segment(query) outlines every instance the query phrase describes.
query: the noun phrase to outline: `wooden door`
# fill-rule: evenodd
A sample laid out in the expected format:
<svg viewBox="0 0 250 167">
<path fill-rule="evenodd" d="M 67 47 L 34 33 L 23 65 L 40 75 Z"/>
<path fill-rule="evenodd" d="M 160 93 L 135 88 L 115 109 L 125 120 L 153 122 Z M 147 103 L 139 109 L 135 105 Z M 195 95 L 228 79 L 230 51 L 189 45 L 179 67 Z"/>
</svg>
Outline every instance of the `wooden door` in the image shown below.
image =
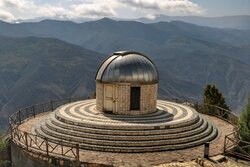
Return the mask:
<svg viewBox="0 0 250 167">
<path fill-rule="evenodd" d="M 104 96 L 105 96 L 104 103 L 104 110 L 110 112 L 116 112 L 117 108 L 117 87 L 113 85 L 105 85 Z"/>
</svg>

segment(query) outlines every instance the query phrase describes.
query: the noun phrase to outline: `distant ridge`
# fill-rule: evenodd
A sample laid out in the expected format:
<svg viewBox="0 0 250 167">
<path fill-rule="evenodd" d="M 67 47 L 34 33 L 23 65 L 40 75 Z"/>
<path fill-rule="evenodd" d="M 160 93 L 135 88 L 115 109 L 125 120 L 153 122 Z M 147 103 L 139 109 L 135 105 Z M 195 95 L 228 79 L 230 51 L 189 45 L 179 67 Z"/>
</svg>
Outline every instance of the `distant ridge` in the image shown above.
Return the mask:
<svg viewBox="0 0 250 167">
<path fill-rule="evenodd" d="M 119 21 L 138 21 L 144 23 L 151 23 L 164 22 L 177 21 L 181 21 L 198 25 L 211 27 L 220 28 L 238 29 L 245 30 L 250 29 L 250 15 L 242 15 L 222 16 L 207 17 L 203 16 L 175 16 L 159 15 L 155 15 L 153 19 L 151 18 L 143 17 L 134 19 L 116 18 L 112 18 L 111 19 Z M 31 19 L 23 20 L 18 20 L 15 22 L 20 23 L 24 23 L 35 22 L 33 23 L 39 22 L 44 20 L 58 20 L 52 18 L 40 17 Z M 86 22 L 99 20 L 100 19 L 81 18 L 83 19 L 65 20 L 59 20 L 57 21 L 67 21 L 81 24 Z M 108 20 L 110 18 L 104 17 L 104 19 Z"/>
<path fill-rule="evenodd" d="M 134 20 L 139 21 L 145 23 L 153 23 L 160 22 L 165 21 L 163 22 L 177 21 L 181 21 L 198 25 L 205 26 L 220 28 L 242 29 L 250 29 L 250 15 L 242 15 L 230 16 L 212 17 L 192 16 L 170 16 L 162 15 L 158 15 L 153 19 L 149 19 L 144 17 L 136 19 Z"/>
</svg>

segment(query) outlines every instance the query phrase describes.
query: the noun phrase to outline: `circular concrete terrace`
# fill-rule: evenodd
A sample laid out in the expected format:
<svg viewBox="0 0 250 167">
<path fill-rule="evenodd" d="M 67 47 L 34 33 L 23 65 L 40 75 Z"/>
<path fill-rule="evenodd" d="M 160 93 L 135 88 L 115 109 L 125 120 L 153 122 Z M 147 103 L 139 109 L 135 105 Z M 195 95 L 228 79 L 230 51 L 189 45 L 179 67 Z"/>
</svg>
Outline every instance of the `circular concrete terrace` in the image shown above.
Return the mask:
<svg viewBox="0 0 250 167">
<path fill-rule="evenodd" d="M 62 142 L 69 144 L 79 144 L 82 149 L 112 152 L 136 153 L 141 152 L 151 152 L 181 149 L 196 146 L 215 139 L 218 133 L 216 127 L 211 123 L 201 116 L 193 109 L 187 106 L 171 102 L 163 101 L 159 100 L 157 106 L 157 111 L 150 114 L 134 116 L 120 115 L 106 114 L 95 109 L 95 100 L 85 100 L 64 105 L 56 109 L 49 117 L 49 118 L 37 124 L 34 128 L 35 133 L 42 138 L 47 138 L 51 141 L 58 143 Z"/>
<path fill-rule="evenodd" d="M 39 136 L 42 138 L 47 138 L 52 142 L 58 143 L 62 141 L 72 143 L 80 143 L 79 160 L 83 162 L 113 165 L 117 166 L 142 164 L 155 165 L 171 162 L 180 162 L 193 160 L 199 156 L 203 156 L 204 148 L 203 143 L 210 140 L 210 156 L 223 153 L 223 148 L 225 135 L 233 131 L 234 126 L 216 117 L 200 114 L 190 107 L 176 103 L 157 100 L 157 112 L 148 115 L 140 116 L 129 116 L 109 115 L 95 110 L 95 100 L 85 100 L 64 105 L 58 108 L 53 112 L 49 112 L 43 113 L 22 123 L 18 127 L 19 130 Z"/>
</svg>

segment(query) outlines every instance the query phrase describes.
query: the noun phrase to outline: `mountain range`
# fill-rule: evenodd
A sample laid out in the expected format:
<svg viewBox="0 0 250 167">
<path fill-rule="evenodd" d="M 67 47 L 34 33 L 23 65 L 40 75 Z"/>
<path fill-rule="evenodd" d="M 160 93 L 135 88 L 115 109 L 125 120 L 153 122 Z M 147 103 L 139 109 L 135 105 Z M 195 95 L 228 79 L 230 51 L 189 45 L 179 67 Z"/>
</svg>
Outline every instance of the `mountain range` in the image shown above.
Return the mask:
<svg viewBox="0 0 250 167">
<path fill-rule="evenodd" d="M 133 20 L 145 23 L 151 23 L 164 22 L 177 21 L 181 21 L 198 25 L 211 27 L 222 28 L 241 29 L 250 29 L 250 16 L 248 15 L 225 16 L 217 17 L 213 17 L 193 16 L 173 16 L 161 15 L 157 15 L 152 19 L 151 19 L 144 17 L 136 19 Z"/>
<path fill-rule="evenodd" d="M 123 50 L 132 50 L 144 53 L 150 57 L 155 63 L 160 73 L 159 94 L 159 98 L 175 98 L 196 100 L 201 101 L 205 85 L 211 83 L 216 85 L 222 92 L 225 96 L 228 104 L 233 111 L 237 112 L 241 110 L 250 91 L 250 30 L 225 29 L 206 27 L 178 21 L 151 23 L 144 23 L 133 21 L 117 21 L 106 18 L 100 20 L 82 23 L 77 23 L 66 21 L 45 20 L 37 23 L 28 23 L 12 24 L 4 22 L 0 22 L 0 62 L 0 102 L 1 112 L 3 116 L 2 124 L 6 124 L 6 117 L 11 113 L 15 112 L 18 108 L 35 103 L 45 101 L 54 98 L 60 98 L 72 96 L 89 96 L 94 93 L 95 86 L 94 77 L 100 63 L 109 55 L 114 51 Z"/>
<path fill-rule="evenodd" d="M 169 22 L 172 21 L 180 21 L 194 24 L 202 26 L 205 26 L 219 28 L 240 29 L 244 30 L 249 29 L 250 29 L 250 15 L 244 15 L 224 16 L 207 17 L 203 16 L 172 16 L 164 15 L 160 14 L 162 15 L 154 15 L 150 18 L 146 17 L 142 17 L 133 19 L 129 19 L 112 17 L 113 20 L 122 21 L 135 21 L 145 23 Z M 59 18 L 53 17 L 37 17 L 35 18 L 23 20 L 16 20 L 16 22 L 22 22 L 20 23 L 29 22 L 37 22 L 48 19 L 57 20 L 55 19 L 64 20 Z M 79 23 L 87 22 L 91 21 L 95 21 L 98 19 L 90 18 L 79 18 L 75 19 L 70 20 Z"/>
</svg>

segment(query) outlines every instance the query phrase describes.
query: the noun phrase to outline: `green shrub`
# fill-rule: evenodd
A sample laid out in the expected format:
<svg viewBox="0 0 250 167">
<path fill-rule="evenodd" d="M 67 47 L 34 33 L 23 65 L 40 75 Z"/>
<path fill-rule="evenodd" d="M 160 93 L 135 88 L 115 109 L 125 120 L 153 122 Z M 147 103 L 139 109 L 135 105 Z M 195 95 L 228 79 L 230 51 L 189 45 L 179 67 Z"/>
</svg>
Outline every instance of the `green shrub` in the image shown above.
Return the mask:
<svg viewBox="0 0 250 167">
<path fill-rule="evenodd" d="M 0 167 L 10 167 L 11 165 L 11 161 L 7 160 L 0 160 Z"/>
<path fill-rule="evenodd" d="M 9 141 L 7 140 L 5 136 L 0 136 L 0 152 L 3 152 L 7 150 L 8 149 Z"/>
<path fill-rule="evenodd" d="M 207 85 L 204 91 L 204 103 L 205 103 L 218 106 L 224 109 L 229 110 L 229 108 L 226 103 L 225 100 L 224 96 L 222 94 L 215 85 L 209 85 L 211 84 Z"/>
<path fill-rule="evenodd" d="M 211 84 L 207 85 L 205 89 L 204 90 L 204 98 L 203 100 L 204 104 L 208 104 L 212 106 L 206 106 L 205 106 L 204 110 L 205 110 L 209 113 L 218 115 L 220 112 L 220 115 L 223 115 L 223 118 L 227 119 L 228 118 L 228 114 L 223 114 L 226 112 L 223 109 L 227 110 L 229 110 L 229 108 L 226 103 L 225 100 L 224 96 L 222 94 L 215 85 L 209 85 Z M 221 108 L 213 107 L 214 106 L 217 106 Z"/>
<path fill-rule="evenodd" d="M 248 99 L 248 102 L 245 108 L 241 114 L 240 119 L 240 128 L 239 135 L 240 133 L 240 138 L 245 141 L 250 142 L 250 96 Z"/>
</svg>

